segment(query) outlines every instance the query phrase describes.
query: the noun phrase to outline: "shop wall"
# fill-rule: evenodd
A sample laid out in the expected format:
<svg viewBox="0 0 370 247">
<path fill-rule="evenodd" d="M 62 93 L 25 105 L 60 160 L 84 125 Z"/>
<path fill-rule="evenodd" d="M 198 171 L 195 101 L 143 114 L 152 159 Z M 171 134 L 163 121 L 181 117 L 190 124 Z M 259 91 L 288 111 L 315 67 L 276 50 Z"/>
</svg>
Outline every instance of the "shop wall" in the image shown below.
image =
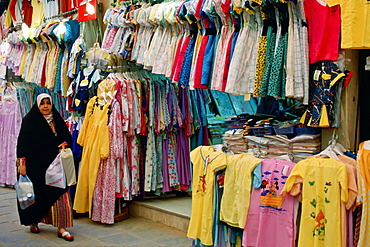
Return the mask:
<svg viewBox="0 0 370 247">
<path fill-rule="evenodd" d="M 110 5 L 115 1 L 113 0 L 99 0 L 99 4 L 100 3 L 102 4 L 102 8 L 103 12 L 102 15 L 103 17 L 105 13 L 107 9 L 108 9 L 113 6 Z M 102 28 L 103 32 L 105 31 L 106 27 L 106 25 L 105 24 L 101 24 L 104 26 Z"/>
</svg>

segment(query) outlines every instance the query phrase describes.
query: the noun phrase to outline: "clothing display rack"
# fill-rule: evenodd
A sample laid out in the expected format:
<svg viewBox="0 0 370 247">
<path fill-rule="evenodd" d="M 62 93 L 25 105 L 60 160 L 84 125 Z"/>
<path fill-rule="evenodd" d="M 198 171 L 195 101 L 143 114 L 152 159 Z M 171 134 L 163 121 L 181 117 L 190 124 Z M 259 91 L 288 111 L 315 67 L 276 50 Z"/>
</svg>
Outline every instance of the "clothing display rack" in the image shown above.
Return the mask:
<svg viewBox="0 0 370 247">
<path fill-rule="evenodd" d="M 70 16 L 77 13 L 78 12 L 78 8 L 76 8 L 74 9 L 69 11 L 53 16 L 46 18 L 43 19 L 44 23 L 45 22 L 49 20 L 58 19 L 56 18 Z"/>
</svg>

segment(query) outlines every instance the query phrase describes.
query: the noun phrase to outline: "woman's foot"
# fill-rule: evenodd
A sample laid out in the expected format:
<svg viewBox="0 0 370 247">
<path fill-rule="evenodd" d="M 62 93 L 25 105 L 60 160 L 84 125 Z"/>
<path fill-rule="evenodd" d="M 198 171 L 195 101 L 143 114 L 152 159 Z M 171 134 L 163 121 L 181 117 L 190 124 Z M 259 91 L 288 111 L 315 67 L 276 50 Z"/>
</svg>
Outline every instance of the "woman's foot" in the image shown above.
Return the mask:
<svg viewBox="0 0 370 247">
<path fill-rule="evenodd" d="M 30 227 L 30 231 L 33 233 L 40 233 L 40 228 L 39 230 L 38 224 L 31 224 Z"/>
<path fill-rule="evenodd" d="M 57 234 L 59 238 L 62 238 L 67 241 L 72 241 L 74 240 L 74 236 L 72 235 L 67 231 L 66 230 L 65 228 L 60 228 L 59 227 L 58 232 Z"/>
</svg>

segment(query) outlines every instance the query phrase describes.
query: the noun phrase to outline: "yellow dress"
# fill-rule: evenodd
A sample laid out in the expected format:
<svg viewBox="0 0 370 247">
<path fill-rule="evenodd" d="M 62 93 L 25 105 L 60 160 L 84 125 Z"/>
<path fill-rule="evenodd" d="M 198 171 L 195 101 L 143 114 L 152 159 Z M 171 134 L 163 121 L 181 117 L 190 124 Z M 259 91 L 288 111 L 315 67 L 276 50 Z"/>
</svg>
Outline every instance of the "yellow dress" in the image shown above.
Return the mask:
<svg viewBox="0 0 370 247">
<path fill-rule="evenodd" d="M 244 154 L 228 156 L 228 167 L 225 173 L 224 184 L 224 190 L 223 194 L 227 196 L 222 197 L 220 209 L 220 220 L 226 222 L 228 225 L 244 229 L 246 222 L 247 215 L 250 203 L 253 176 L 252 175 L 254 170 L 262 161 L 252 155 Z"/>
<path fill-rule="evenodd" d="M 226 168 L 227 164 L 227 159 L 226 154 L 221 151 L 215 152 L 212 147 L 206 146 L 199 146 L 190 153 L 191 161 L 193 165 L 192 204 L 192 212 L 187 235 L 189 238 L 200 239 L 201 243 L 205 245 L 212 245 L 213 243 L 212 233 L 213 217 L 213 203 L 214 193 L 215 171 Z M 205 162 L 206 159 L 209 162 Z"/>
<path fill-rule="evenodd" d="M 78 181 L 73 209 L 78 213 L 91 212 L 92 201 L 100 160 L 108 157 L 109 153 L 109 140 L 108 117 L 108 112 L 110 104 L 101 104 L 97 103 L 97 97 L 95 96 L 88 101 L 85 118 L 79 135 L 77 141 L 83 148 L 82 158 L 78 176 Z"/>
<path fill-rule="evenodd" d="M 33 13 L 32 14 L 32 22 L 31 27 L 36 27 L 40 26 L 43 22 L 44 14 L 44 7 L 42 2 L 38 0 L 32 0 Z"/>
<path fill-rule="evenodd" d="M 370 6 L 369 1 L 359 0 L 326 0 L 329 7 L 340 4 L 341 12 L 341 49 L 370 49 L 370 24 Z"/>
<path fill-rule="evenodd" d="M 296 181 L 302 182 L 302 210 L 300 223 L 298 247 L 304 247 L 308 246 L 313 247 L 323 246 L 328 247 L 337 246 L 341 246 L 340 207 L 340 201 L 347 202 L 348 198 L 348 191 L 347 172 L 345 164 L 332 158 L 317 158 L 313 157 L 299 162 L 294 167 L 286 182 L 283 192 L 290 192 Z"/>
<path fill-rule="evenodd" d="M 362 205 L 362 210 L 360 230 L 358 245 L 358 247 L 365 247 L 370 246 L 370 208 L 369 210 L 370 202 L 370 172 L 369 168 L 370 156 L 370 149 L 369 140 L 359 144 L 359 149 L 357 159 L 357 165 L 358 187 L 358 192 L 357 203 Z"/>
</svg>

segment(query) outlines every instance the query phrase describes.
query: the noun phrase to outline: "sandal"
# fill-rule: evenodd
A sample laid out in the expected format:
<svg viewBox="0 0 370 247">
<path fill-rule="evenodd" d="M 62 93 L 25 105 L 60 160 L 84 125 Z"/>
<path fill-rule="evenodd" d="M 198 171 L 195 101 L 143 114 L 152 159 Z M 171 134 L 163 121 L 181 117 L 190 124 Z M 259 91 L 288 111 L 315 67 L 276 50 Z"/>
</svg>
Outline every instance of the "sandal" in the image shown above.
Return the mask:
<svg viewBox="0 0 370 247">
<path fill-rule="evenodd" d="M 62 238 L 67 241 L 72 241 L 74 240 L 74 236 L 72 235 L 67 231 L 66 231 L 62 233 L 60 233 L 58 232 L 57 234 L 59 238 Z"/>
<path fill-rule="evenodd" d="M 40 230 L 37 224 L 31 224 L 30 227 L 30 232 L 33 233 L 40 233 Z"/>
</svg>

